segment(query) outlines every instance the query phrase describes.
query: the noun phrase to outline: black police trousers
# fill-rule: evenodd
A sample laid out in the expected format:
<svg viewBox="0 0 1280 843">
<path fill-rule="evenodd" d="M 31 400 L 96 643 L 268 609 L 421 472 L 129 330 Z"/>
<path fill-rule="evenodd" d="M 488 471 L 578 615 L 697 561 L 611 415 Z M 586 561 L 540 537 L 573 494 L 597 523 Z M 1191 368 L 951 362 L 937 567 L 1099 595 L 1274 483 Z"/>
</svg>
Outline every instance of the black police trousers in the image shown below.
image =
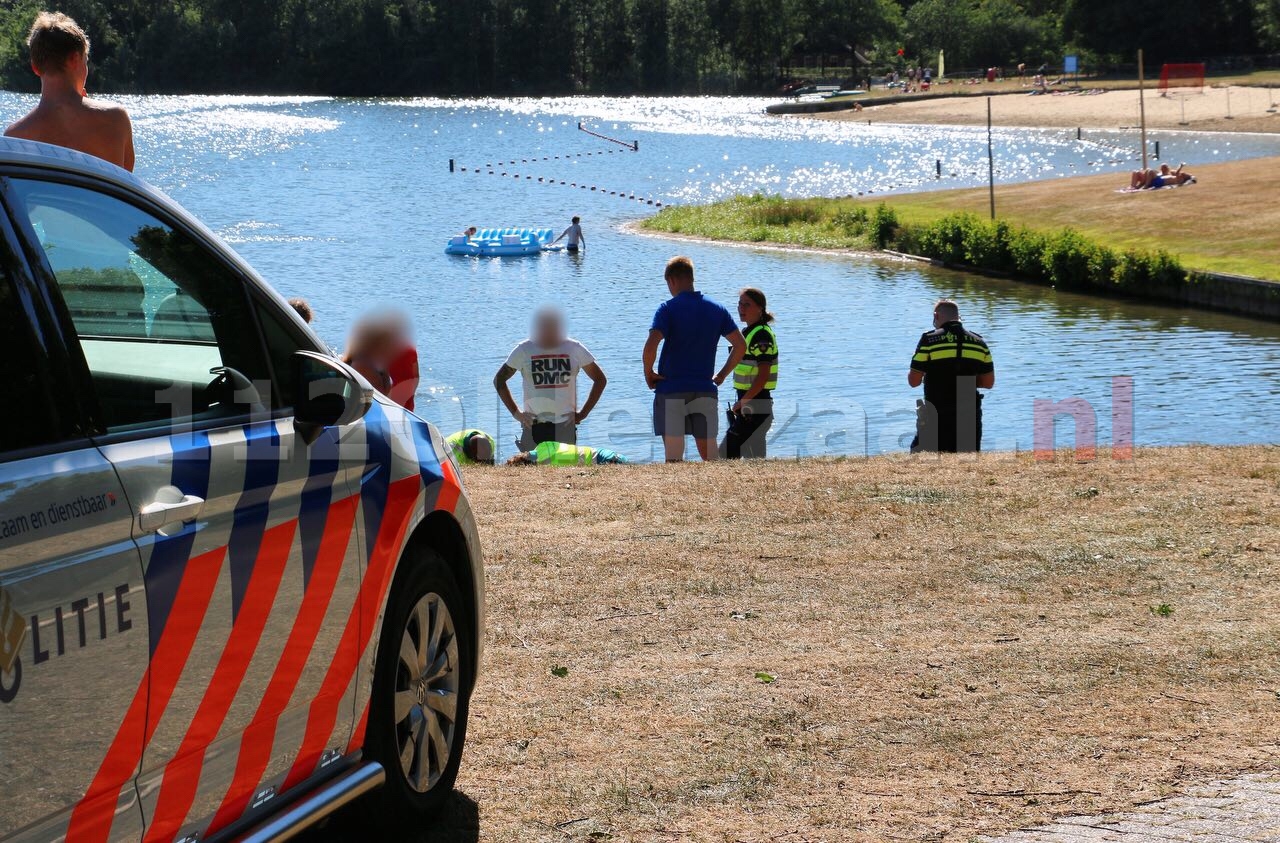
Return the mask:
<svg viewBox="0 0 1280 843">
<path fill-rule="evenodd" d="M 964 453 L 981 451 L 982 434 L 982 404 L 983 396 L 975 391 L 958 396 L 955 404 L 936 405 L 925 401 L 917 402 L 917 432 L 910 449 L 912 453 L 931 452 Z"/>
<path fill-rule="evenodd" d="M 752 411 L 741 414 L 729 414 L 728 418 L 729 424 L 727 432 L 720 448 L 720 457 L 728 459 L 762 459 L 766 457 L 766 447 L 767 433 L 771 427 L 773 419 L 771 399 L 755 399 L 748 402 L 746 409 Z"/>
</svg>

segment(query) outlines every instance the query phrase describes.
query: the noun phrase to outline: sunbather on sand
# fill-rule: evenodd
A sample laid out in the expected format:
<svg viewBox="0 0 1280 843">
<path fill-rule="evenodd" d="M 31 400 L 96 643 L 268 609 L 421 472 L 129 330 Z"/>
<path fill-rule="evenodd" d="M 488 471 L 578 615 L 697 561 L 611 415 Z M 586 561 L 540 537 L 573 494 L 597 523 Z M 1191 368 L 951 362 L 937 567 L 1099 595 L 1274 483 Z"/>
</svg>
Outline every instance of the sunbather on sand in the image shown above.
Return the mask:
<svg viewBox="0 0 1280 843">
<path fill-rule="evenodd" d="M 1133 190 L 1157 189 L 1172 186 L 1179 186 L 1189 183 L 1195 183 L 1196 179 L 1189 173 L 1184 171 L 1185 163 L 1173 170 L 1166 165 L 1162 165 L 1159 169 L 1142 169 L 1131 172 L 1131 180 L 1129 188 Z"/>
</svg>

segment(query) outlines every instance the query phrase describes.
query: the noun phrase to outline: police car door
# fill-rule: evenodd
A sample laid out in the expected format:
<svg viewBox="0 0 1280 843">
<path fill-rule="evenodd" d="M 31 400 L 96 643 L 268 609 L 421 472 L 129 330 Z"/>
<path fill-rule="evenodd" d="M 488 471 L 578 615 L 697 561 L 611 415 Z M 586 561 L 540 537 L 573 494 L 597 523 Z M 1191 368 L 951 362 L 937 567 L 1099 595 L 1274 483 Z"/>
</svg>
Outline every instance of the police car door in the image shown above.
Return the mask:
<svg viewBox="0 0 1280 843">
<path fill-rule="evenodd" d="M 141 747 L 141 734 L 117 735 L 117 729 L 147 672 L 147 624 L 141 565 L 131 534 L 132 516 L 114 469 L 86 437 L 66 345 L 45 304 L 45 294 L 22 265 L 7 219 L 0 218 L 0 358 L 9 362 L 0 439 L 0 783 L 0 839 L 46 841 L 66 834 L 74 811 L 109 819 L 119 840 L 139 839 L 143 823 L 133 782 Z M 115 752 L 122 762 L 100 771 L 95 762 Z"/>
<path fill-rule="evenodd" d="M 333 430 L 309 447 L 294 432 L 288 406 L 288 374 L 272 371 L 288 358 L 265 344 L 260 319 L 278 320 L 262 297 L 208 245 L 152 209 L 79 186 L 17 180 L 10 189 L 42 246 L 80 339 L 100 413 L 101 450 L 116 467 L 135 512 L 150 624 L 151 672 L 147 686 L 139 789 L 148 840 L 194 839 L 207 830 L 225 825 L 273 797 L 302 739 L 321 680 L 331 662 L 357 659 L 356 642 L 341 635 L 358 588 L 360 559 L 354 530 L 360 458 L 346 459 Z M 324 746 L 340 747 L 350 726 L 352 688 L 329 688 L 334 716 Z M 125 719 L 121 734 L 140 727 Z M 130 298 L 104 303 L 106 294 Z"/>
</svg>

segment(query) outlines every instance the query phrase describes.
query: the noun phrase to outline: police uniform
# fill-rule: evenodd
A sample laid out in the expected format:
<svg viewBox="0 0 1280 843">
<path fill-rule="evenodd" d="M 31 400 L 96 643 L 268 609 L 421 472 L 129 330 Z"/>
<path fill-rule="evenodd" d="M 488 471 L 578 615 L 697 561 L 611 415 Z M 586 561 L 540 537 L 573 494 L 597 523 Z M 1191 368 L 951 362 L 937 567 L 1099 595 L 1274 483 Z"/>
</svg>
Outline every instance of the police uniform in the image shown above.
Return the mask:
<svg viewBox="0 0 1280 843">
<path fill-rule="evenodd" d="M 533 457 L 534 463 L 540 465 L 571 466 L 582 466 L 594 464 L 619 464 L 627 462 L 626 458 L 609 449 L 600 449 L 564 443 L 544 442 L 538 444 L 530 453 Z"/>
<path fill-rule="evenodd" d="M 976 377 L 994 372 L 993 360 L 988 345 L 981 336 L 964 328 L 960 321 L 952 321 L 922 335 L 912 359 L 911 369 L 923 375 L 924 401 L 919 410 L 916 437 L 911 446 L 911 451 L 971 452 L 980 450 L 982 429 L 981 396 L 976 389 Z"/>
<path fill-rule="evenodd" d="M 734 371 L 734 386 L 740 401 L 752 386 L 761 367 L 770 367 L 770 376 L 757 396 L 744 404 L 743 413 L 731 419 L 722 450 L 725 458 L 764 458 L 766 454 L 766 438 L 773 421 L 772 406 L 772 392 L 777 386 L 779 356 L 776 334 L 770 325 L 763 321 L 750 326 L 744 333 L 746 348 L 745 355 Z"/>
<path fill-rule="evenodd" d="M 477 437 L 487 441 L 489 445 L 489 451 L 492 456 L 496 454 L 496 443 L 491 435 L 475 429 L 468 429 L 453 433 L 445 438 L 445 442 L 451 450 L 457 462 L 461 465 L 471 465 L 478 464 L 477 461 L 468 456 L 466 452 L 466 445 L 473 439 Z"/>
</svg>

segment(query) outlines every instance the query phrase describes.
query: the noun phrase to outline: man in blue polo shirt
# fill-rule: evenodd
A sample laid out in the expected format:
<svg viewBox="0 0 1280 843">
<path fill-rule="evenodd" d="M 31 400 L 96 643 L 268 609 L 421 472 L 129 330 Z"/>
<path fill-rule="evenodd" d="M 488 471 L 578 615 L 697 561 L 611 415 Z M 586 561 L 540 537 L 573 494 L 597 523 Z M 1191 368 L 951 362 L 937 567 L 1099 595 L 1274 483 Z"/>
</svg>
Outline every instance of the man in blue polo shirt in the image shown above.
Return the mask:
<svg viewBox="0 0 1280 843">
<path fill-rule="evenodd" d="M 646 381 L 655 394 L 653 417 L 655 434 L 663 438 L 666 462 L 683 461 L 685 436 L 693 435 L 700 456 L 705 462 L 716 458 L 719 414 L 717 389 L 743 358 L 746 348 L 743 336 L 726 308 L 694 290 L 694 267 L 687 257 L 675 257 L 666 265 L 665 278 L 672 298 L 661 305 L 655 314 L 643 354 Z M 715 373 L 716 350 L 721 337 L 727 338 L 731 346 L 728 362 Z"/>
</svg>

